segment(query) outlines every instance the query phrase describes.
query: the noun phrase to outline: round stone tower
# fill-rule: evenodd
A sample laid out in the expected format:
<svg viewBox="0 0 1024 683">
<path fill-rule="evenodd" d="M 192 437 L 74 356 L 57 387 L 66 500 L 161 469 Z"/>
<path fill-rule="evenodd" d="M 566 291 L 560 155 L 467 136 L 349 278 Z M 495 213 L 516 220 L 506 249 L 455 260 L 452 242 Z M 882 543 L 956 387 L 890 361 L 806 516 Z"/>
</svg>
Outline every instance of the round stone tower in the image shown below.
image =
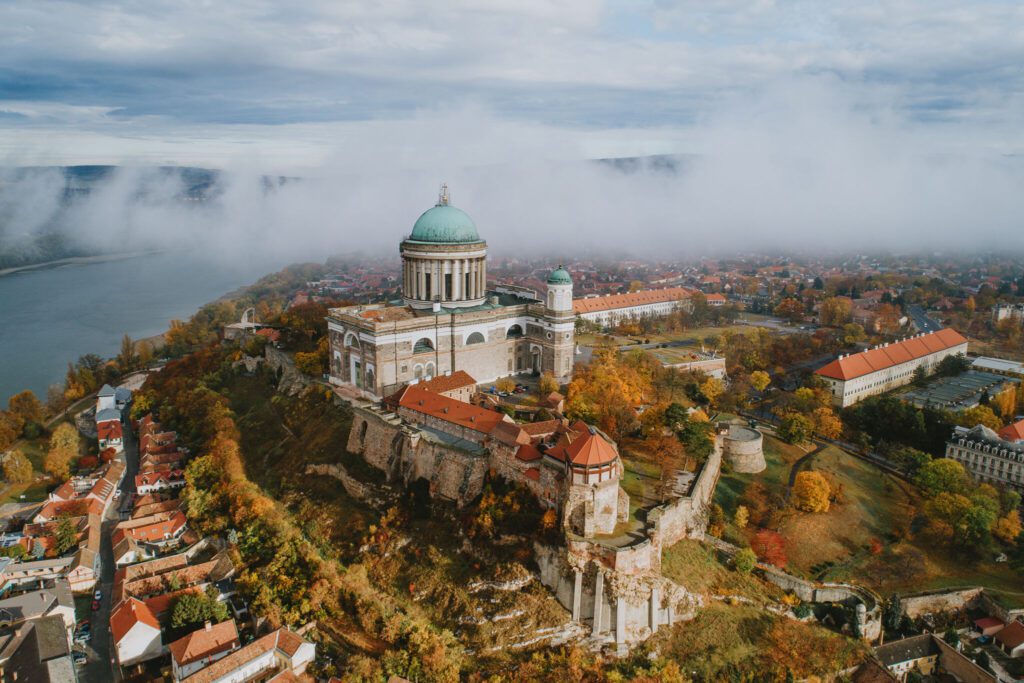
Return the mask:
<svg viewBox="0 0 1024 683">
<path fill-rule="evenodd" d="M 723 455 L 737 473 L 758 473 L 767 468 L 763 453 L 763 436 L 760 431 L 740 425 L 731 424 L 723 439 Z"/>
<path fill-rule="evenodd" d="M 485 301 L 486 275 L 486 242 L 480 238 L 474 223 L 466 213 L 450 204 L 447 185 L 442 185 L 437 204 L 423 213 L 415 223 L 411 234 L 401 243 L 400 250 L 403 263 L 403 275 L 402 290 L 405 303 L 413 308 L 429 309 L 436 303 L 445 308 L 456 308 L 480 305 Z"/>
</svg>

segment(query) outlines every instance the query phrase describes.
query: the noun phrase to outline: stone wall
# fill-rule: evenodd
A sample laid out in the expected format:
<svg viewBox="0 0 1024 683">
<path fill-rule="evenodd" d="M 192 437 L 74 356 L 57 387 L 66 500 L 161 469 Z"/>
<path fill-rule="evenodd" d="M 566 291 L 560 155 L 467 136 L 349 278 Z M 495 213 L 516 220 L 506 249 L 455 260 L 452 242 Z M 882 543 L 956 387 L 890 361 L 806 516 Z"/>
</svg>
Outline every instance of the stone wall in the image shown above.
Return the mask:
<svg viewBox="0 0 1024 683">
<path fill-rule="evenodd" d="M 703 538 L 706 527 L 709 508 L 720 473 L 722 455 L 721 444 L 716 440 L 715 449 L 704 464 L 691 489 L 690 494 L 652 509 L 647 515 L 649 534 L 655 540 L 659 554 L 662 547 L 670 546 L 684 538 Z"/>
<path fill-rule="evenodd" d="M 982 587 L 970 587 L 972 588 L 942 591 L 933 591 L 899 598 L 901 611 L 909 617 L 914 618 L 929 613 L 943 612 L 963 610 L 974 606 L 979 603 L 983 592 Z"/>
<path fill-rule="evenodd" d="M 373 488 L 348 474 L 344 467 L 339 464 L 312 464 L 307 466 L 306 473 L 332 477 L 340 481 L 346 492 L 355 499 L 365 502 L 374 502 L 377 497 Z"/>
<path fill-rule="evenodd" d="M 422 477 L 429 482 L 431 495 L 454 501 L 461 505 L 470 501 L 481 493 L 488 468 L 488 452 L 481 447 L 471 451 L 448 442 L 431 432 L 405 426 L 397 415 L 380 408 L 367 405 L 354 407 L 352 425 L 347 446 L 349 452 L 362 455 L 368 464 L 382 471 L 391 480 L 399 480 L 406 484 Z"/>
<path fill-rule="evenodd" d="M 693 618 L 703 602 L 701 597 L 688 592 L 656 571 L 640 571 L 629 574 L 614 570 L 605 563 L 609 561 L 609 554 L 642 557 L 628 549 L 615 550 L 587 544 L 576 544 L 571 552 L 535 543 L 535 554 L 540 570 L 541 582 L 552 590 L 559 602 L 571 612 L 573 620 L 590 626 L 594 638 L 612 640 L 622 646 L 644 640 L 661 626 Z"/>
</svg>

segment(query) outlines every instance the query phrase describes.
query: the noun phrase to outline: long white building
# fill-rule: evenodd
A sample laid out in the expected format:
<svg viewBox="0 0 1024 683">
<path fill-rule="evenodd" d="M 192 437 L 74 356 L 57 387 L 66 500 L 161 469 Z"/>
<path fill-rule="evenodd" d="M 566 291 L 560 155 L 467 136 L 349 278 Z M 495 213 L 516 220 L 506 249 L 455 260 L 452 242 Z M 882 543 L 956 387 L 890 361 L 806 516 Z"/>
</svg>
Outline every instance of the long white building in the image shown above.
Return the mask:
<svg viewBox="0 0 1024 683">
<path fill-rule="evenodd" d="M 681 308 L 692 309 L 690 298 L 694 292 L 681 286 L 666 289 L 644 290 L 622 294 L 613 294 L 575 299 L 573 303 L 573 310 L 577 317 L 603 325 L 612 325 L 624 320 L 667 315 Z"/>
<path fill-rule="evenodd" d="M 968 346 L 968 340 L 954 329 L 946 328 L 935 332 L 916 335 L 898 342 L 883 344 L 856 354 L 843 355 L 815 372 L 830 385 L 834 406 L 846 407 L 870 396 L 877 395 L 911 383 L 917 368 L 923 366 L 930 370 L 943 359 L 952 355 L 966 355 Z"/>
</svg>

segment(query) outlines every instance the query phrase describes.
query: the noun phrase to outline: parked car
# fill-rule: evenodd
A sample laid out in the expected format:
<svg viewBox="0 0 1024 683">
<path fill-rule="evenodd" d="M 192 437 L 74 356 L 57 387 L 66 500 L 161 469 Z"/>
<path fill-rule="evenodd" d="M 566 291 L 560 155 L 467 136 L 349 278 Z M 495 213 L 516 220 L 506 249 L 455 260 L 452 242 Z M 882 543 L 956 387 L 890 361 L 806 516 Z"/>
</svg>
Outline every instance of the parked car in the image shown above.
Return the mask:
<svg viewBox="0 0 1024 683">
<path fill-rule="evenodd" d="M 94 600 L 98 601 L 102 599 L 102 590 L 97 588 L 94 592 Z"/>
<path fill-rule="evenodd" d="M 84 653 L 80 652 L 72 652 L 72 659 L 75 666 L 81 666 L 87 663 L 87 657 Z"/>
<path fill-rule="evenodd" d="M 114 499 L 118 499 L 120 497 L 122 493 L 121 489 L 116 489 L 114 493 Z"/>
<path fill-rule="evenodd" d="M 92 611 L 98 611 L 100 608 L 100 601 L 95 599 L 92 603 Z"/>
<path fill-rule="evenodd" d="M 77 634 L 74 639 L 74 643 L 84 646 L 91 640 L 91 633 L 87 632 L 82 632 L 84 633 Z"/>
</svg>

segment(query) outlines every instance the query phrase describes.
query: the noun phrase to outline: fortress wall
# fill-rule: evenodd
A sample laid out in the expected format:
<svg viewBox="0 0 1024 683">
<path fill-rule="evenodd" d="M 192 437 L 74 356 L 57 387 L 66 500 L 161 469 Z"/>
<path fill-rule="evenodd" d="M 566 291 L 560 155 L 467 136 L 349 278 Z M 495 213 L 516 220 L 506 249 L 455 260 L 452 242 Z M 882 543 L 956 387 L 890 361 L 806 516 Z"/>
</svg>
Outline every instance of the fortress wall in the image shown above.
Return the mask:
<svg viewBox="0 0 1024 683">
<path fill-rule="evenodd" d="M 353 410 L 353 421 L 347 446 L 349 452 L 362 455 L 369 464 L 386 473 L 389 477 L 393 476 L 397 463 L 396 450 L 404 450 L 405 444 L 399 443 L 407 440 L 402 433 L 401 426 L 387 420 L 379 413 L 356 406 Z"/>
<path fill-rule="evenodd" d="M 695 482 L 690 495 L 652 509 L 648 514 L 648 523 L 652 527 L 651 536 L 656 539 L 659 548 L 672 545 L 684 538 L 703 538 L 707 520 L 707 513 L 720 474 L 722 451 L 716 440 L 716 447 L 704 465 Z"/>
<path fill-rule="evenodd" d="M 982 598 L 983 590 L 980 586 L 971 588 L 948 591 L 934 592 L 900 598 L 900 607 L 902 612 L 912 619 L 927 613 L 941 612 L 961 610 L 973 606 Z"/>
</svg>

